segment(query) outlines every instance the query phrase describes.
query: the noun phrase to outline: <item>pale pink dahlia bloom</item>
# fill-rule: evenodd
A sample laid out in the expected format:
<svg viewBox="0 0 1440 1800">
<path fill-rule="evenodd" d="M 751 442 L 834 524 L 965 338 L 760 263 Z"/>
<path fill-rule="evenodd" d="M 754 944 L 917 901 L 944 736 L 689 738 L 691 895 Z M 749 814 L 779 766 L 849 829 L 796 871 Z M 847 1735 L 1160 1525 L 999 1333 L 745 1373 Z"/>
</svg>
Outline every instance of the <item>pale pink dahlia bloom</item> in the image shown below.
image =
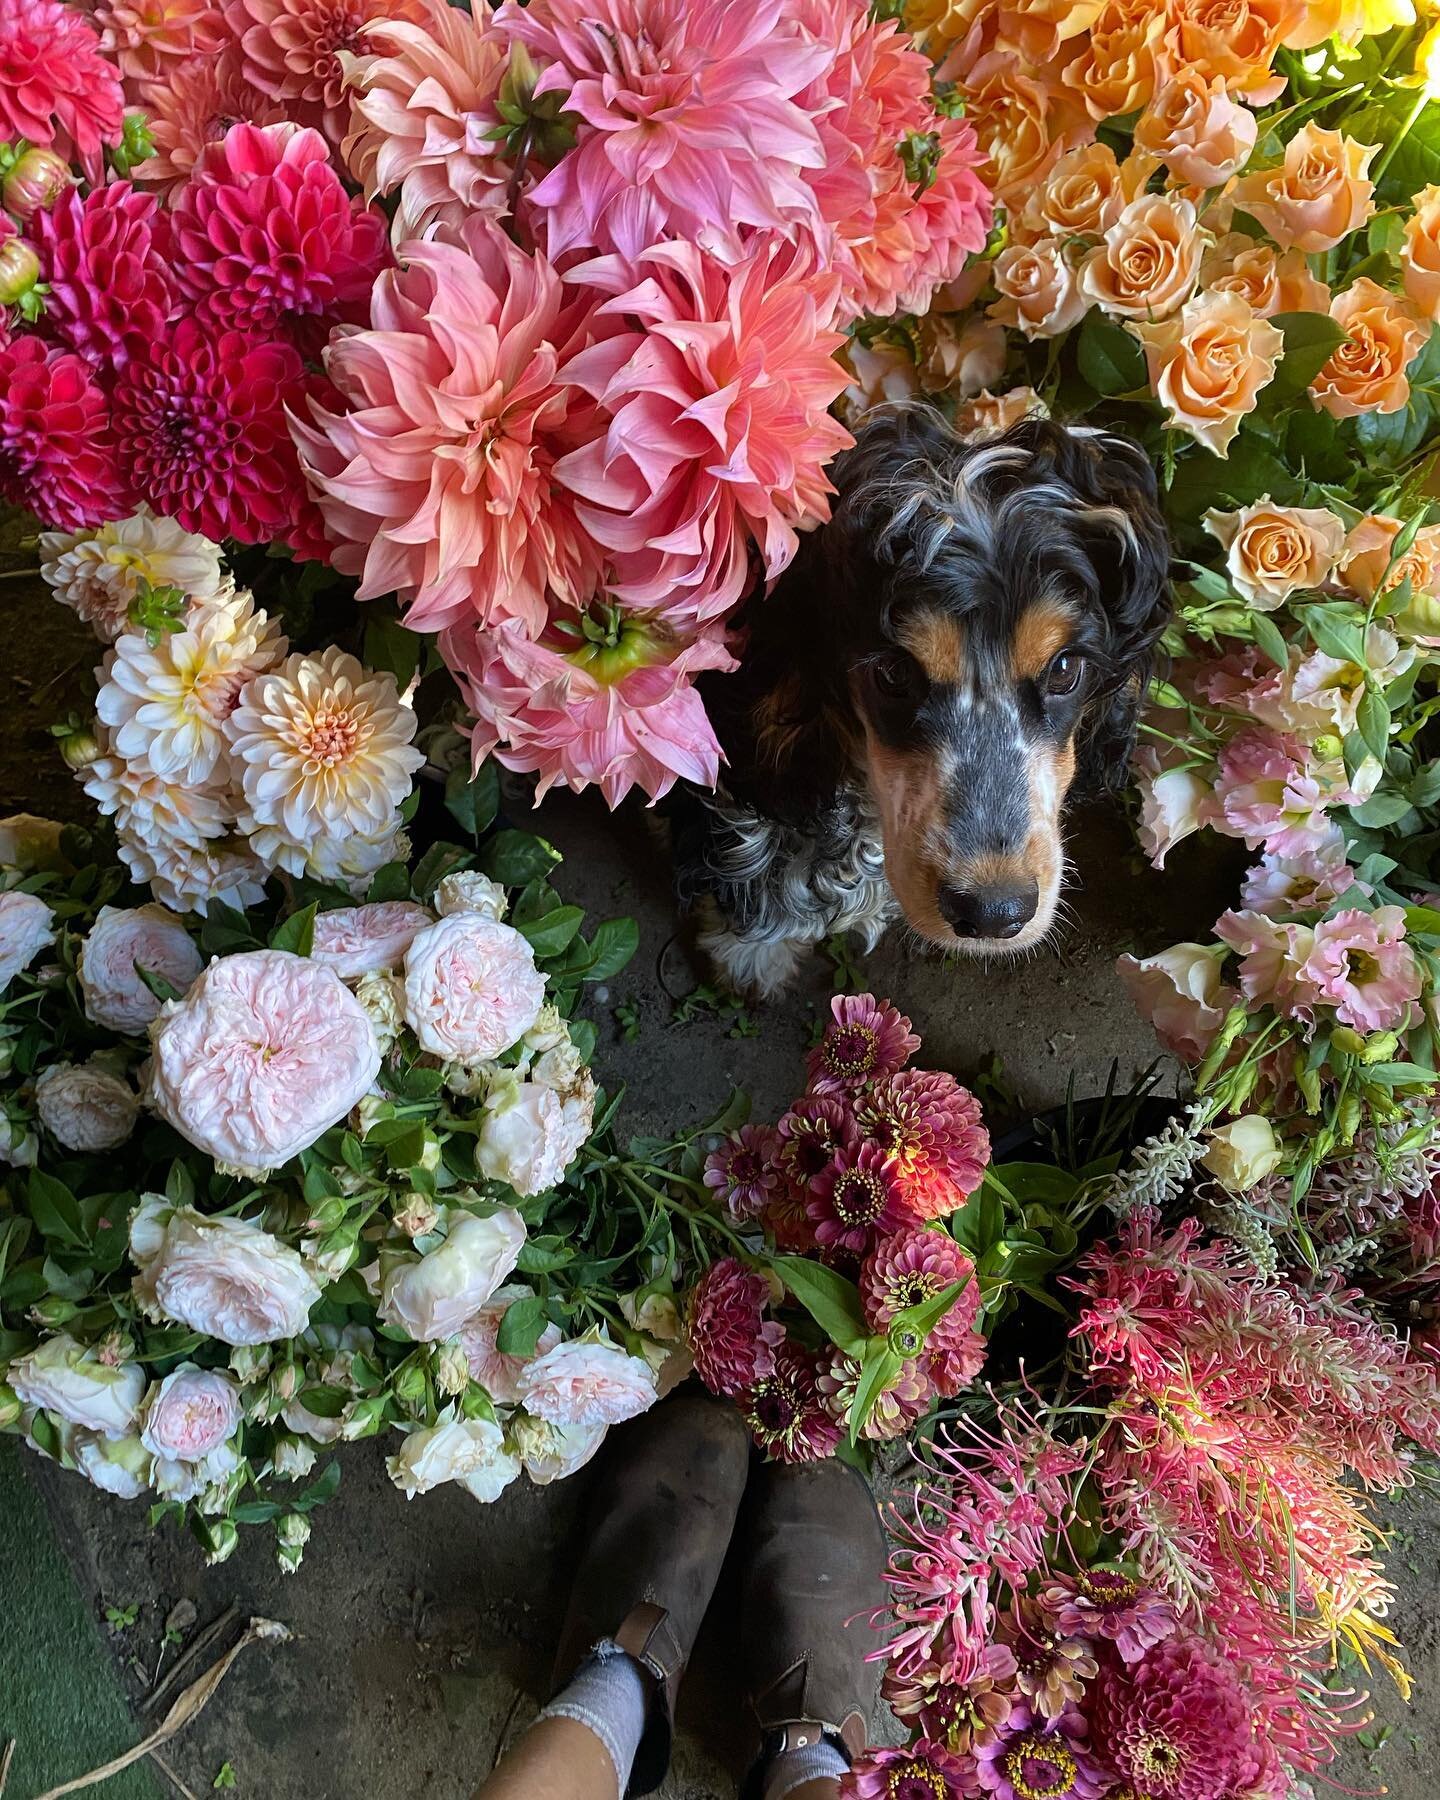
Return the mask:
<svg viewBox="0 0 1440 1800">
<path fill-rule="evenodd" d="M 581 1338 L 560 1343 L 526 1365 L 517 1382 L 518 1397 L 528 1412 L 553 1424 L 564 1426 L 595 1426 L 616 1424 L 645 1412 L 657 1399 L 656 1378 L 645 1359 L 631 1355 L 599 1332 L 590 1332 Z"/>
<path fill-rule="evenodd" d="M 140 1437 L 149 1452 L 172 1462 L 200 1462 L 229 1438 L 241 1419 L 239 1394 L 235 1382 L 226 1374 L 185 1363 L 170 1372 L 154 1390 L 146 1403 Z"/>
<path fill-rule="evenodd" d="M 88 0 L 88 10 L 101 31 L 101 48 L 113 59 L 126 84 L 127 98 L 136 103 L 144 100 L 146 84 L 164 85 L 177 68 L 192 60 L 215 56 L 229 41 L 222 10 L 215 0 Z"/>
<path fill-rule="evenodd" d="M 426 15 L 422 0 L 229 0 L 225 13 L 231 30 L 241 46 L 247 79 L 260 90 L 283 102 L 284 115 L 303 124 L 319 128 L 337 149 L 351 126 L 350 94 L 347 89 L 345 58 L 372 50 L 371 28 L 396 20 L 418 21 Z"/>
<path fill-rule="evenodd" d="M 254 86 L 246 76 L 238 47 L 232 44 L 216 55 L 193 58 L 167 71 L 164 81 L 147 86 L 144 102 L 154 154 L 137 165 L 132 179 L 171 192 L 187 179 L 207 145 L 221 139 L 239 121 L 262 127 L 284 119 L 284 104 Z"/>
<path fill-rule="evenodd" d="M 1413 951 L 1405 939 L 1405 913 L 1399 906 L 1383 906 L 1371 911 L 1355 908 L 1342 910 L 1315 927 L 1313 948 L 1301 971 L 1304 979 L 1312 985 L 1321 1002 L 1334 1007 L 1341 1022 L 1363 1032 L 1392 1029 L 1409 1024 L 1422 988 L 1422 975 Z"/>
<path fill-rule="evenodd" d="M 423 906 L 413 901 L 391 901 L 334 909 L 316 915 L 310 959 L 327 966 L 347 981 L 378 971 L 398 969 L 417 933 L 433 922 L 433 915 Z"/>
<path fill-rule="evenodd" d="M 449 241 L 412 242 L 403 248 L 404 267 L 381 275 L 372 300 L 372 328 L 342 335 L 326 351 L 326 369 L 346 408 L 335 412 L 312 400 L 313 423 L 292 417 L 292 428 L 343 573 L 360 576 L 361 600 L 397 591 L 409 601 L 407 624 L 424 629 L 518 617 L 534 635 L 544 627 L 548 596 L 583 604 L 596 584 L 598 554 L 576 525 L 573 497 L 552 477 L 558 439 L 575 398 L 557 378 L 558 365 L 587 309 L 566 302 L 559 277 L 544 257 L 527 255 L 485 218 L 473 218 Z"/>
<path fill-rule="evenodd" d="M 150 1096 L 153 1106 L 182 1136 L 218 1161 L 248 1172 L 273 1170 L 296 1156 L 360 1101 L 378 1075 L 381 1058 L 373 1028 L 362 1007 L 333 971 L 281 951 L 261 950 L 214 960 L 181 1003 L 172 1003 L 153 1031 L 153 1065 Z"/>
<path fill-rule="evenodd" d="M 728 268 L 688 243 L 664 243 L 643 252 L 632 276 L 606 271 L 607 285 L 627 288 L 602 305 L 601 316 L 624 316 L 626 327 L 567 361 L 561 374 L 605 408 L 609 424 L 556 464 L 556 478 L 577 495 L 579 522 L 612 553 L 611 592 L 627 605 L 703 622 L 729 611 L 750 584 L 749 544 L 758 543 L 767 578 L 778 576 L 795 554 L 798 531 L 828 519 L 830 487 L 824 465 L 853 440 L 828 409 L 850 380 L 832 354 L 845 339 L 830 327 L 838 294 L 837 278 L 816 273 L 787 245 L 768 239 Z"/>
<path fill-rule="evenodd" d="M 99 33 L 79 9 L 51 0 L 8 0 L 0 10 L 0 138 L 53 148 L 68 161 L 78 156 L 91 180 L 100 179 L 102 143 L 118 143 L 122 134 L 124 98 L 118 73 L 101 54 Z"/>
<path fill-rule="evenodd" d="M 635 786 L 657 800 L 682 778 L 710 788 L 718 780 L 721 752 L 700 697 L 691 684 L 695 674 L 707 669 L 731 670 L 737 666 L 718 629 L 687 638 L 678 636 L 664 621 L 620 617 L 614 656 L 595 655 L 587 639 L 534 643 L 517 620 L 490 631 L 452 630 L 442 639 L 441 650 L 477 718 L 471 740 L 477 761 L 491 754 L 506 768 L 539 774 L 536 802 L 554 785 L 580 790 L 594 783 L 613 807 Z"/>
<path fill-rule="evenodd" d="M 899 1071 L 921 1046 L 921 1038 L 911 1029 L 911 1021 L 887 1001 L 880 1001 L 872 994 L 837 995 L 831 1001 L 831 1020 L 818 1047 L 810 1053 L 807 1065 L 811 1093 L 839 1095 L 849 1093 L 874 1078 Z"/>
<path fill-rule="evenodd" d="M 714 1262 L 692 1291 L 685 1307 L 686 1335 L 700 1380 L 715 1394 L 732 1398 L 774 1373 L 776 1347 L 785 1339 L 784 1325 L 764 1317 L 771 1296 L 767 1278 L 730 1256 Z"/>
<path fill-rule="evenodd" d="M 533 1291 L 522 1282 L 500 1287 L 462 1326 L 458 1335 L 471 1377 L 482 1385 L 496 1405 L 513 1405 L 519 1402 L 519 1379 L 528 1362 L 551 1351 L 561 1341 L 560 1327 L 548 1322 L 536 1342 L 533 1355 L 525 1356 L 501 1352 L 497 1344 L 499 1329 L 510 1306 L 518 1300 L 533 1298 Z"/>
<path fill-rule="evenodd" d="M 545 1000 L 545 978 L 536 966 L 532 947 L 514 927 L 471 913 L 458 913 L 427 926 L 414 937 L 405 956 L 405 1016 L 424 1051 L 473 1067 L 494 1057 L 515 1044 L 534 1023 Z"/>
<path fill-rule="evenodd" d="M 218 546 L 204 538 L 185 532 L 175 521 L 156 517 L 144 506 L 128 518 L 74 533 L 44 533 L 40 535 L 41 574 L 61 603 L 71 608 L 104 642 L 111 643 L 125 630 L 129 611 L 143 580 L 153 588 L 173 586 L 185 596 L 202 600 L 219 598 L 225 581 Z"/>
</svg>

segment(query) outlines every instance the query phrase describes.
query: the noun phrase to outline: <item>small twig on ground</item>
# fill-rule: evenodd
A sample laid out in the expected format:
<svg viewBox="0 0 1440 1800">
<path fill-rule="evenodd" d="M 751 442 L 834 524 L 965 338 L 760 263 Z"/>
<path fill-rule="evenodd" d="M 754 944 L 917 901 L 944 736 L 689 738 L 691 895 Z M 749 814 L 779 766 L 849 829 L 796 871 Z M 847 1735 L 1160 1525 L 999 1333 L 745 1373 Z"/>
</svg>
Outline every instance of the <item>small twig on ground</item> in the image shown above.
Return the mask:
<svg viewBox="0 0 1440 1800">
<path fill-rule="evenodd" d="M 2 1800 L 8 1780 L 11 1767 L 17 1746 L 17 1741 L 14 1737 L 7 1741 L 3 1753 L 0 1757 L 0 1800 Z"/>
<path fill-rule="evenodd" d="M 203 1629 L 177 1659 L 162 1682 L 141 1702 L 139 1710 L 143 1713 L 151 1711 L 174 1686 L 185 1668 L 217 1640 L 238 1616 L 238 1609 L 233 1603 L 227 1610 L 208 1626 Z"/>
<path fill-rule="evenodd" d="M 182 1779 L 156 1751 L 150 1751 L 150 1759 L 182 1797 L 182 1800 L 200 1800 Z"/>
<path fill-rule="evenodd" d="M 504 1752 L 510 1731 L 518 1709 L 525 1696 L 523 1690 L 517 1689 L 495 1741 L 491 1765 L 492 1771 L 497 1767 Z"/>
</svg>

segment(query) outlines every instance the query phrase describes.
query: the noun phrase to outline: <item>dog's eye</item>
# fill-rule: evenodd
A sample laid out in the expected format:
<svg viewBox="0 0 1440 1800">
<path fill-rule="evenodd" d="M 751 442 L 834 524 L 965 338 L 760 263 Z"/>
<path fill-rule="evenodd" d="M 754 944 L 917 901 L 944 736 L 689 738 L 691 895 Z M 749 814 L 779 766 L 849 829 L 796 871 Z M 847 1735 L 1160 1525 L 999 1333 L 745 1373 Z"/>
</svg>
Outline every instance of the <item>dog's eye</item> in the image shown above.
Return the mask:
<svg viewBox="0 0 1440 1800">
<path fill-rule="evenodd" d="M 1084 658 L 1074 651 L 1067 651 L 1059 654 L 1052 660 L 1043 678 L 1043 689 L 1048 696 L 1060 697 L 1072 694 L 1078 687 L 1084 673 L 1085 665 Z"/>
<path fill-rule="evenodd" d="M 875 659 L 869 666 L 869 672 L 879 694 L 888 699 L 914 699 L 918 686 L 918 671 L 912 659 L 900 654 L 888 654 Z"/>
</svg>

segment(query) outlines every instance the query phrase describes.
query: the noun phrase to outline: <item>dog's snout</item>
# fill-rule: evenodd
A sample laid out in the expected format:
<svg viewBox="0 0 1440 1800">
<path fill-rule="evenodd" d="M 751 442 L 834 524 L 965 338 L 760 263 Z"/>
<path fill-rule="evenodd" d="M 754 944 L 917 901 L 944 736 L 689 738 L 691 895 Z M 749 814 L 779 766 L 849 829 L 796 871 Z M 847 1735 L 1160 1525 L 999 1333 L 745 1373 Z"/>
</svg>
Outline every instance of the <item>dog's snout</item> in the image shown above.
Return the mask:
<svg viewBox="0 0 1440 1800">
<path fill-rule="evenodd" d="M 1031 881 L 1021 886 L 978 886 L 974 890 L 942 885 L 938 897 L 939 910 L 956 935 L 964 938 L 1004 940 L 1017 936 L 1035 916 L 1039 898 L 1038 883 Z"/>
</svg>

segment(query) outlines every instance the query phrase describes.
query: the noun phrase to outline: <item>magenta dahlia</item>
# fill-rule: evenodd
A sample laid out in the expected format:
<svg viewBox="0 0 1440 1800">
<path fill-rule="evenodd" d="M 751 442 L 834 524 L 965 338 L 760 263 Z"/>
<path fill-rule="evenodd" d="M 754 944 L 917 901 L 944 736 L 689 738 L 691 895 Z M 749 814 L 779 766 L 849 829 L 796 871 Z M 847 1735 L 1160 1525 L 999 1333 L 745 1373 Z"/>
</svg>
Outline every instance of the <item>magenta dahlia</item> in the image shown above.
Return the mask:
<svg viewBox="0 0 1440 1800">
<path fill-rule="evenodd" d="M 807 1066 L 812 1093 L 851 1094 L 868 1081 L 901 1070 L 922 1044 L 920 1037 L 911 1030 L 911 1022 L 887 1001 L 877 1001 L 873 994 L 837 995 L 831 1002 L 832 1019 L 819 1046 L 810 1053 Z"/>
<path fill-rule="evenodd" d="M 1061 1637 L 1111 1642 L 1125 1663 L 1139 1662 L 1149 1649 L 1178 1629 L 1178 1620 L 1172 1603 L 1162 1595 L 1114 1569 L 1081 1569 L 1074 1575 L 1054 1574 L 1037 1597 L 1051 1628 Z"/>
<path fill-rule="evenodd" d="M 258 342 L 239 331 L 212 332 L 188 315 L 131 362 L 117 385 L 114 403 L 116 431 L 125 449 L 138 493 L 157 513 L 177 519 L 186 529 L 217 540 L 230 536 L 247 543 L 285 538 L 304 488 L 283 412 L 288 399 L 302 391 L 304 371 L 298 353 L 287 344 Z"/>
<path fill-rule="evenodd" d="M 389 256 L 385 217 L 346 191 L 320 133 L 286 124 L 257 126 L 239 122 L 202 152 L 189 180 L 179 192 L 171 216 L 177 284 L 203 317 L 265 337 L 286 335 L 307 355 L 319 354 L 333 324 L 368 322 L 371 291 Z"/>
<path fill-rule="evenodd" d="M 1092 1691 L 1089 1708 L 1093 1749 L 1118 1780 L 1157 1800 L 1210 1800 L 1232 1792 L 1254 1764 L 1251 1707 L 1235 1669 L 1204 1641 L 1192 1636 L 1165 1638 L 1135 1665 L 1107 1665 Z"/>
<path fill-rule="evenodd" d="M 882 1075 L 855 1105 L 860 1128 L 891 1155 L 909 1208 L 924 1219 L 942 1218 L 957 1209 L 979 1185 L 990 1159 L 990 1142 L 976 1098 L 945 1072 L 902 1070 Z"/>
<path fill-rule="evenodd" d="M 980 1790 L 1004 1800 L 1095 1800 L 1108 1789 L 1108 1777 L 1086 1746 L 1086 1721 L 1073 1707 L 1047 1722 L 1022 1702 L 1015 1705 L 1002 1732 L 978 1744 L 974 1751 Z"/>
<path fill-rule="evenodd" d="M 954 1800 L 979 1794 L 972 1761 L 958 1756 L 938 1742 L 922 1740 L 900 1749 L 871 1748 L 866 1751 L 840 1780 L 839 1790 L 842 1800 Z"/>
<path fill-rule="evenodd" d="M 32 511 L 49 528 L 66 531 L 98 526 L 130 514 L 135 502 L 121 475 L 109 404 L 86 361 L 72 353 L 51 349 L 35 336 L 22 336 L 0 344 L 0 492 L 9 502 Z"/>
<path fill-rule="evenodd" d="M 53 147 L 68 159 L 78 157 L 92 180 L 100 179 L 102 143 L 119 143 L 123 128 L 124 97 L 118 73 L 102 56 L 98 32 L 79 9 L 52 0 L 7 0 L 0 8 L 0 139 Z"/>
<path fill-rule="evenodd" d="M 814 1357 L 787 1340 L 776 1347 L 774 1370 L 737 1398 L 756 1445 L 771 1459 L 789 1464 L 821 1460 L 833 1454 L 842 1434 L 840 1426 L 827 1407 L 818 1385 L 820 1367 Z"/>
<path fill-rule="evenodd" d="M 777 1158 L 781 1171 L 797 1189 L 804 1189 L 828 1167 L 837 1154 L 857 1150 L 859 1141 L 852 1112 L 845 1100 L 838 1096 L 808 1094 L 795 1102 L 776 1127 L 778 1144 Z"/>
<path fill-rule="evenodd" d="M 732 1218 L 753 1218 L 760 1214 L 781 1179 L 776 1159 L 779 1141 L 776 1131 L 768 1126 L 747 1124 L 729 1135 L 723 1145 L 706 1158 L 703 1183 L 724 1206 Z"/>
<path fill-rule="evenodd" d="M 686 1306 L 686 1333 L 700 1380 L 714 1393 L 732 1398 L 775 1374 L 777 1347 L 785 1340 L 784 1326 L 764 1316 L 771 1296 L 767 1278 L 730 1257 L 713 1263 L 691 1292 Z"/>
<path fill-rule="evenodd" d="M 157 208 L 154 196 L 143 194 L 123 180 L 92 190 L 83 200 L 72 186 L 51 206 L 36 213 L 31 227 L 48 293 L 39 327 L 46 337 L 79 354 L 99 370 L 119 373 L 133 356 L 162 336 L 171 308 L 171 278 L 157 241 Z"/>
<path fill-rule="evenodd" d="M 878 1238 L 894 1232 L 913 1220 L 888 1155 L 878 1145 L 866 1142 L 851 1151 L 840 1151 L 811 1183 L 805 1206 L 821 1249 L 864 1255 Z"/>
</svg>

